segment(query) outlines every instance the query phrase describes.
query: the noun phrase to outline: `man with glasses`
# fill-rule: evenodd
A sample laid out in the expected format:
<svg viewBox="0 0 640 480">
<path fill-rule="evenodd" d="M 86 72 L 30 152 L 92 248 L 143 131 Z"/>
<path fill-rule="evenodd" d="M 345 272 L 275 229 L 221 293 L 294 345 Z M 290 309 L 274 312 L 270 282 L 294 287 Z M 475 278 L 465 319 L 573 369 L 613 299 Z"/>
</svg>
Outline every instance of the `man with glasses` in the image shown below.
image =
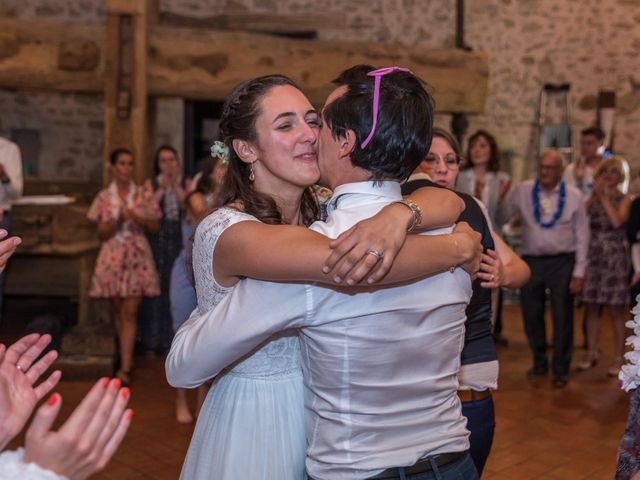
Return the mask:
<svg viewBox="0 0 640 480">
<path fill-rule="evenodd" d="M 533 367 L 526 373 L 530 376 L 543 376 L 547 374 L 548 368 L 545 322 L 544 318 L 546 290 L 549 288 L 553 322 L 553 385 L 559 389 L 567 385 L 573 342 L 573 296 L 582 290 L 587 262 L 589 231 L 587 217 L 580 190 L 562 181 L 563 163 L 561 155 L 555 150 L 546 150 L 539 161 L 537 179 L 525 181 L 516 186 L 509 195 L 507 204 L 512 215 L 518 214 L 522 222 L 522 236 L 521 255 L 531 269 L 531 279 L 521 290 L 521 306 L 528 342 L 533 354 Z"/>
</svg>

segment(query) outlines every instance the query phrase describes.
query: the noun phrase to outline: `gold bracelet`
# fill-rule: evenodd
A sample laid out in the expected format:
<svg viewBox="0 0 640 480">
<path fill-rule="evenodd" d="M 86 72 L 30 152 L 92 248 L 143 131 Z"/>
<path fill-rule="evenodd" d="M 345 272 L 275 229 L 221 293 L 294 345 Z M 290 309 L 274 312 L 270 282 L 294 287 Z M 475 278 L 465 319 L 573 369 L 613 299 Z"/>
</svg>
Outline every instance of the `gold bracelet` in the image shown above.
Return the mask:
<svg viewBox="0 0 640 480">
<path fill-rule="evenodd" d="M 408 198 L 402 199 L 404 200 L 396 201 L 392 202 L 392 204 L 400 204 L 406 206 L 412 213 L 413 217 L 412 222 L 406 231 L 411 232 L 419 224 L 421 224 L 422 220 L 422 214 L 419 205 L 414 202 Z"/>
</svg>

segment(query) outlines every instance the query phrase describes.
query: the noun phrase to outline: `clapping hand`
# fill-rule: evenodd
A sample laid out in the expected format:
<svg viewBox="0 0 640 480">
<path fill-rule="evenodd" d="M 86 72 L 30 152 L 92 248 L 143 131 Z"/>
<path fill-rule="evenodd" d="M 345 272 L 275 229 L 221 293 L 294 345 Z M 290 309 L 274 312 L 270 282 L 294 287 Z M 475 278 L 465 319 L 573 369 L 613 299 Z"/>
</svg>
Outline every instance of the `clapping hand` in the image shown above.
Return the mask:
<svg viewBox="0 0 640 480">
<path fill-rule="evenodd" d="M 15 252 L 16 248 L 20 245 L 21 241 L 20 237 L 13 237 L 5 238 L 9 234 L 5 229 L 0 229 L 0 239 L 2 239 L 0 242 L 0 274 L 6 267 L 6 265 L 11 255 Z"/>
<path fill-rule="evenodd" d="M 35 388 L 34 385 L 42 374 L 50 367 L 57 357 L 57 352 L 51 351 L 36 362 L 37 358 L 51 341 L 51 337 L 47 335 L 31 334 L 22 338 L 7 349 L 4 345 L 0 345 L 0 449 L 4 448 L 8 442 L 20 432 L 29 418 L 38 401 L 46 395 L 60 381 L 61 371 L 55 371 Z"/>
<path fill-rule="evenodd" d="M 80 404 L 58 431 L 50 430 L 60 410 L 62 397 L 55 393 L 38 410 L 26 434 L 24 462 L 36 462 L 40 466 L 72 480 L 83 480 L 104 468 L 115 452 L 122 441 L 129 427 L 133 412 L 126 408 L 130 395 L 129 388 L 120 388 L 120 380 L 104 378 L 96 383 Z"/>
</svg>

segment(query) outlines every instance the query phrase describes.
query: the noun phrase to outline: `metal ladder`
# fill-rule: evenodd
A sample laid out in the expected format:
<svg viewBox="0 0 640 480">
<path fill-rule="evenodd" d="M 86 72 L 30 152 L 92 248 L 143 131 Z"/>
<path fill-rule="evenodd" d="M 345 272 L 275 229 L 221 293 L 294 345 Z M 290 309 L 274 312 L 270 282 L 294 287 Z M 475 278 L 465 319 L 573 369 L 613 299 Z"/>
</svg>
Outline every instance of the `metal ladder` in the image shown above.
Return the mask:
<svg viewBox="0 0 640 480">
<path fill-rule="evenodd" d="M 573 158 L 572 135 L 570 117 L 570 93 L 571 87 L 569 83 L 559 84 L 546 83 L 540 91 L 538 106 L 537 131 L 537 147 L 535 153 L 535 165 L 543 151 L 550 148 L 557 149 L 564 158 L 566 164 L 570 163 Z"/>
</svg>

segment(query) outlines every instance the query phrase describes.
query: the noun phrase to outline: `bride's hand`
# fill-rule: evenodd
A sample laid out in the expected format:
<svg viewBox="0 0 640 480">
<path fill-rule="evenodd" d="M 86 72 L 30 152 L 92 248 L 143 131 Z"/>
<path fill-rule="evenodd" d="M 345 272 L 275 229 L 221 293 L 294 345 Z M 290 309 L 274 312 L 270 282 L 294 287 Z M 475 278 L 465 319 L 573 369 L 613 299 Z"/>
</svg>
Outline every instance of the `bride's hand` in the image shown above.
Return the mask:
<svg viewBox="0 0 640 480">
<path fill-rule="evenodd" d="M 353 285 L 361 282 L 366 278 L 367 283 L 374 283 L 380 280 L 389 270 L 396 256 L 403 245 L 407 234 L 407 226 L 412 222 L 413 218 L 411 211 L 403 205 L 391 204 L 386 207 L 379 213 L 373 217 L 359 222 L 330 243 L 333 251 L 325 263 L 324 272 L 332 275 L 337 284 L 343 281 L 349 285 Z"/>
</svg>

